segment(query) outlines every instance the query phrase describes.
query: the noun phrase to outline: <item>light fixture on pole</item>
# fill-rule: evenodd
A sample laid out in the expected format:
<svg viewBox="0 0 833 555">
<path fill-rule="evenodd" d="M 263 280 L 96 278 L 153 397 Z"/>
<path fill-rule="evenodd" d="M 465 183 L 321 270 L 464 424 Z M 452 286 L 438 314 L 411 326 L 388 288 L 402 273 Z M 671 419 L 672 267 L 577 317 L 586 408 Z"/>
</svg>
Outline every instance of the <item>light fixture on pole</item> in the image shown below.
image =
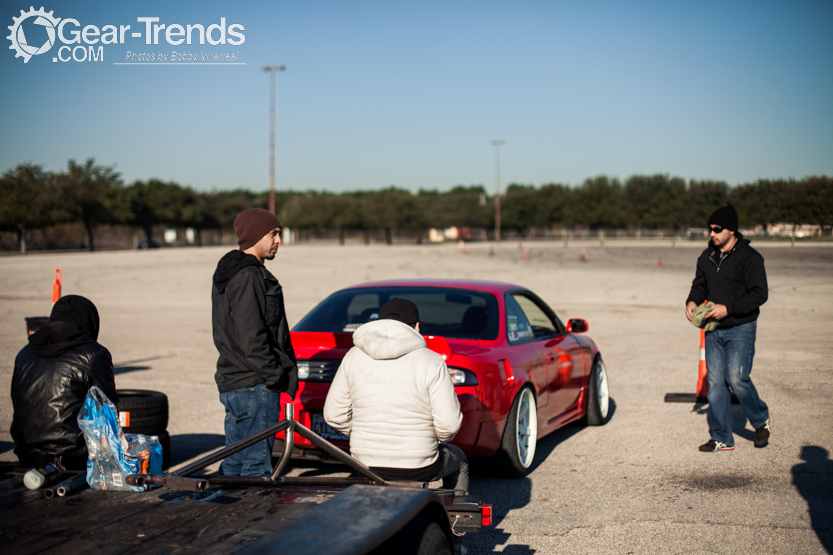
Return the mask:
<svg viewBox="0 0 833 555">
<path fill-rule="evenodd" d="M 490 142 L 495 148 L 495 219 L 495 241 L 500 243 L 501 237 L 501 219 L 500 196 L 500 147 L 506 143 L 502 140 L 494 140 Z"/>
<path fill-rule="evenodd" d="M 274 214 L 275 212 L 275 73 L 286 69 L 284 65 L 277 65 L 273 66 L 262 66 L 262 71 L 270 73 L 271 80 L 270 95 L 270 179 L 269 202 L 269 211 Z"/>
</svg>

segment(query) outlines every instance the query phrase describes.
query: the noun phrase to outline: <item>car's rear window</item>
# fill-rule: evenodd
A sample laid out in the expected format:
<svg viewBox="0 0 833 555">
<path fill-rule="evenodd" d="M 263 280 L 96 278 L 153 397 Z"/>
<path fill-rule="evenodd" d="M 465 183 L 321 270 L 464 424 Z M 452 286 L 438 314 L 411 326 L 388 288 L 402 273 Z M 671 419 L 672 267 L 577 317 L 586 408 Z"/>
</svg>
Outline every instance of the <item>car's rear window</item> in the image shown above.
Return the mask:
<svg viewBox="0 0 833 555">
<path fill-rule="evenodd" d="M 346 290 L 335 293 L 326 299 L 302 319 L 292 330 L 300 332 L 354 332 L 361 324 L 378 319 L 379 308 L 392 298 L 403 298 L 413 302 L 418 306 L 420 317 L 420 333 L 424 335 L 435 335 L 449 338 L 493 340 L 498 337 L 498 305 L 496 297 L 492 294 L 478 291 L 448 288 L 420 287 L 379 287 Z"/>
</svg>

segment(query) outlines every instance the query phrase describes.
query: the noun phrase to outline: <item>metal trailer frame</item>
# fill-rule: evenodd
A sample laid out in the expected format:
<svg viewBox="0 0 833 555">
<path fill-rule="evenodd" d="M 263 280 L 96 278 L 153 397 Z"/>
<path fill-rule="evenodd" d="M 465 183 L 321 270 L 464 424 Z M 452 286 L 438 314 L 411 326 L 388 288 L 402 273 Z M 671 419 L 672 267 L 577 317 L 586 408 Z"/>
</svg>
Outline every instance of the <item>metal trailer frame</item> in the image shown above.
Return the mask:
<svg viewBox="0 0 833 555">
<path fill-rule="evenodd" d="M 293 521 L 291 533 L 283 526 L 252 545 L 248 552 L 265 553 L 278 544 L 285 549 L 289 540 L 302 550 L 314 547 L 319 551 L 323 548 L 322 541 L 328 544 L 324 553 L 367 553 L 392 537 L 413 519 L 420 516 L 438 523 L 450 541 L 456 536 L 479 532 L 482 526 L 491 524 L 491 505 L 484 505 L 479 497 L 469 495 L 465 492 L 442 489 L 430 491 L 426 482 L 385 480 L 364 464 L 295 420 L 294 403 L 287 403 L 283 420 L 172 472 L 160 475 L 134 474 L 126 476 L 126 483 L 135 486 L 155 485 L 183 491 L 201 492 L 214 487 L 258 487 L 303 486 L 348 487 L 330 501 L 317 506 Z M 194 473 L 282 431 L 286 431 L 283 452 L 270 477 L 219 476 L 191 477 Z M 359 477 L 284 477 L 293 449 L 296 432 L 359 474 Z M 358 528 L 356 516 L 369 512 L 368 516 Z"/>
</svg>

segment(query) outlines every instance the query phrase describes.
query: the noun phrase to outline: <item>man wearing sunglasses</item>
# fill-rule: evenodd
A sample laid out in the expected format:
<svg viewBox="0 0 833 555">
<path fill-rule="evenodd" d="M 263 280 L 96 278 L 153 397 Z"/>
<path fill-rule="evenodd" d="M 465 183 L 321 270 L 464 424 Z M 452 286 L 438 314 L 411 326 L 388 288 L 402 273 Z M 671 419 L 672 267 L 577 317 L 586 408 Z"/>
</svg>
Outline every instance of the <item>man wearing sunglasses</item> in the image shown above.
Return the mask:
<svg viewBox="0 0 833 555">
<path fill-rule="evenodd" d="M 698 258 L 696 272 L 686 304 L 686 316 L 690 321 L 695 308 L 708 300 L 715 303 L 703 320 L 718 319 L 718 328 L 705 333 L 705 353 L 709 388 L 707 420 L 711 439 L 699 448 L 703 452 L 729 451 L 734 449 L 732 408 L 729 387 L 735 393 L 746 416 L 755 430 L 754 446 L 759 448 L 767 446 L 771 428 L 769 409 L 760 398 L 750 376 L 754 356 L 757 318 L 760 312 L 759 308 L 768 299 L 768 288 L 763 258 L 738 231 L 738 216 L 733 206 L 728 204 L 713 212 L 708 221 L 711 239 L 708 247 Z"/>
</svg>

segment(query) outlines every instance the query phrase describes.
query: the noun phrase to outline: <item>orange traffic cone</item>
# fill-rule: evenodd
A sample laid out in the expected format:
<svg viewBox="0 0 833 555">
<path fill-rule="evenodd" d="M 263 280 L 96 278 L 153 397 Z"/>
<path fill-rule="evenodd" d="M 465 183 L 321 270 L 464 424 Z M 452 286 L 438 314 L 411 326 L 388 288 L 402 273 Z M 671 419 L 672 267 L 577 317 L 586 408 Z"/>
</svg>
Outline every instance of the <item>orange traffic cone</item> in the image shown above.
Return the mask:
<svg viewBox="0 0 833 555">
<path fill-rule="evenodd" d="M 527 246 L 524 250 L 524 260 L 529 260 L 530 258 L 530 251 L 528 247 Z"/>
<path fill-rule="evenodd" d="M 662 267 L 663 265 L 662 257 L 660 256 L 658 257 L 658 261 L 657 263 L 658 267 Z"/>
<path fill-rule="evenodd" d="M 581 248 L 580 255 L 580 262 L 584 263 L 586 260 L 585 249 L 583 248 Z"/>
<path fill-rule="evenodd" d="M 55 279 L 53 285 L 52 304 L 56 303 L 60 299 L 61 295 L 62 279 L 62 271 L 59 269 L 55 269 Z"/>
<path fill-rule="evenodd" d="M 699 370 L 696 397 L 697 395 L 697 402 L 702 403 L 707 402 L 708 386 L 707 373 L 707 369 L 705 357 L 705 330 L 701 328 L 700 341 L 700 349 Z"/>
</svg>

